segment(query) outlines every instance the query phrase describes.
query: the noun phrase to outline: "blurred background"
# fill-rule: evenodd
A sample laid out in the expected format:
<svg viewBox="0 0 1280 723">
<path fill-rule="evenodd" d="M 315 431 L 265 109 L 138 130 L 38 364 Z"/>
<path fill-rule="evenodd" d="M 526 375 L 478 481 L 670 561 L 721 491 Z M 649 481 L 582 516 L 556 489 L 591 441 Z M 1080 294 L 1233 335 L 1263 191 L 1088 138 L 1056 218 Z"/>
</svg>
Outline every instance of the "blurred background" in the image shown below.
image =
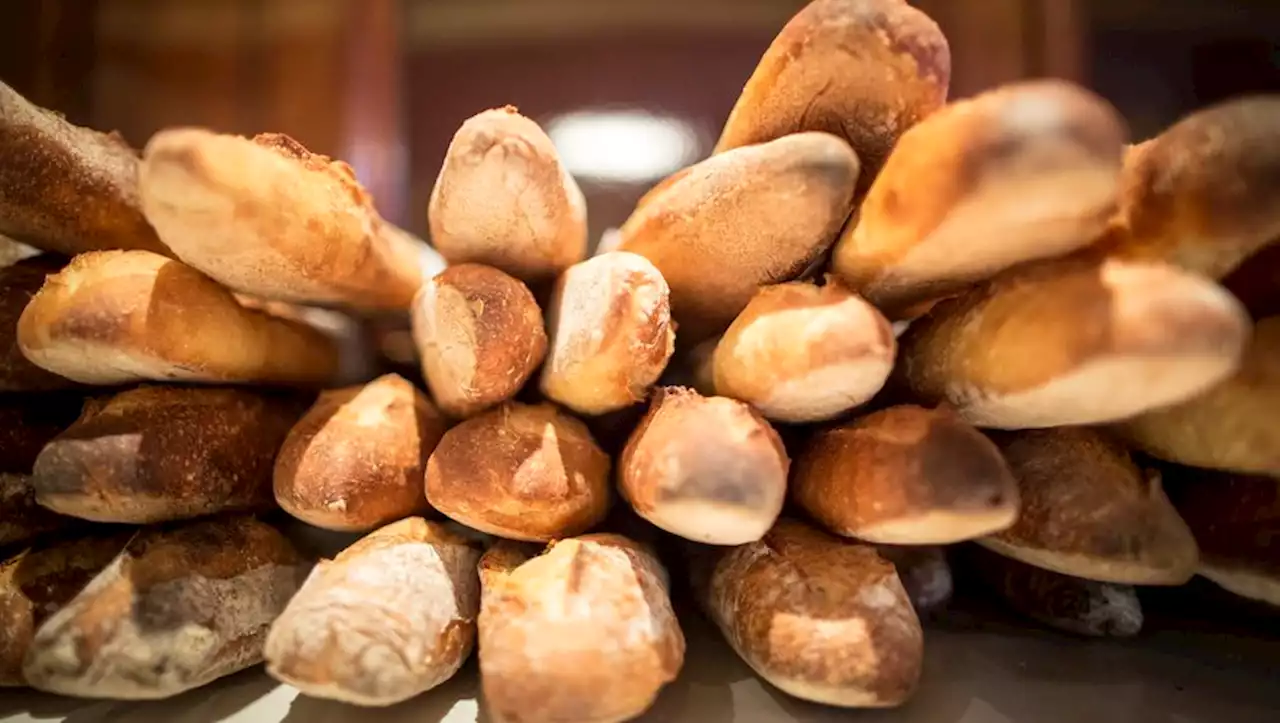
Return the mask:
<svg viewBox="0 0 1280 723">
<path fill-rule="evenodd" d="M 512 104 L 547 128 L 589 199 L 592 240 L 624 220 L 642 192 L 667 173 L 707 154 L 743 84 L 772 37 L 805 0 L 1 0 L 0 5 L 0 79 L 79 124 L 119 132 L 137 147 L 164 126 L 197 124 L 232 133 L 285 132 L 313 149 L 351 162 L 389 219 L 425 235 L 427 198 L 451 136 L 463 119 L 488 107 Z M 959 98 L 1020 78 L 1055 76 L 1086 84 L 1113 102 L 1129 120 L 1135 140 L 1153 135 L 1186 112 L 1238 93 L 1280 90 L 1280 3 L 1275 0 L 910 0 L 935 18 L 950 38 L 953 60 L 952 98 Z"/>
</svg>

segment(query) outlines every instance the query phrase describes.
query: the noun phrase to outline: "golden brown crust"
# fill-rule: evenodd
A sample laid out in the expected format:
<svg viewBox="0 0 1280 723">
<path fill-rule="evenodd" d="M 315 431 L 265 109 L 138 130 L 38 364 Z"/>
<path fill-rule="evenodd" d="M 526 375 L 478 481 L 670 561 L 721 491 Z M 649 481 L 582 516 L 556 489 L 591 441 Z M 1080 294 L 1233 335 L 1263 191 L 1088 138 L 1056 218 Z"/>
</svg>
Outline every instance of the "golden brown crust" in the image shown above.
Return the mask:
<svg viewBox="0 0 1280 723">
<path fill-rule="evenodd" d="M 343 551 L 331 562 L 321 562 L 273 625 L 265 643 L 267 670 L 272 676 L 313 696 L 372 706 L 392 705 L 439 685 L 454 675 L 473 649 L 480 595 L 477 572 L 480 550 L 439 524 L 412 516 L 376 530 Z"/>
<path fill-rule="evenodd" d="M 829 248 L 852 209 L 854 185 L 858 175 L 859 161 L 847 144 L 829 133 L 805 133 L 787 136 L 758 146 L 736 149 L 705 160 L 653 194 L 622 226 L 619 249 L 643 255 L 657 267 L 670 287 L 672 313 L 678 323 L 681 337 L 696 341 L 723 330 L 747 304 L 760 286 L 795 279 Z M 787 213 L 778 213 L 779 203 L 786 204 Z"/>
<path fill-rule="evenodd" d="M 1118 113 L 1100 97 L 1064 81 L 1044 80 L 1011 84 L 944 107 L 902 135 L 860 209 L 857 222 L 846 227 L 833 252 L 833 271 L 853 289 L 898 319 L 915 304 L 948 295 L 1018 263 L 1070 253 L 1096 240 L 1114 213 L 1125 131 Z"/>
<path fill-rule="evenodd" d="M 18 342 L 17 333 L 19 319 L 32 298 L 43 286 L 48 275 L 56 273 L 66 264 L 65 259 L 47 254 L 19 261 L 0 269 L 0 392 L 41 392 L 72 387 L 74 382 L 43 369 L 29 361 L 22 353 Z"/>
<path fill-rule="evenodd" d="M 619 489 L 638 514 L 661 529 L 691 540 L 713 544 L 743 544 L 760 538 L 777 519 L 785 499 L 787 474 L 790 462 L 778 434 L 763 417 L 745 403 L 723 397 L 703 397 L 692 390 L 666 386 L 656 391 L 648 412 L 631 435 L 619 460 Z"/>
<path fill-rule="evenodd" d="M 35 463 L 32 481 L 39 504 L 57 512 L 94 521 L 142 524 L 195 517 L 230 510 L 259 510 L 271 507 L 271 472 L 276 452 L 304 409 L 298 400 L 239 389 L 143 386 L 107 398 L 88 401 L 79 420 L 45 446 Z"/>
<path fill-rule="evenodd" d="M 875 308 L 831 279 L 821 287 L 809 282 L 794 282 L 761 288 L 721 338 L 711 359 L 714 392 L 746 402 L 772 420 L 796 423 L 826 421 L 868 401 L 882 388 L 893 366 L 896 344 L 890 324 Z"/>
<path fill-rule="evenodd" d="M 412 308 L 413 337 L 421 359 L 423 374 L 436 402 L 448 416 L 468 418 L 514 397 L 544 359 L 548 345 L 542 312 L 529 288 L 521 281 L 493 267 L 476 264 L 463 264 L 449 267 L 425 283 Z"/>
<path fill-rule="evenodd" d="M 55 112 L 35 106 L 0 81 L 0 158 L 0 233 L 36 247 L 68 255 L 103 249 L 140 249 L 162 254 L 170 254 L 141 212 L 137 182 L 138 154 L 116 133 L 107 134 L 74 125 Z"/>
<path fill-rule="evenodd" d="M 577 723 L 613 723 L 635 718 L 651 706 L 661 687 L 675 679 L 684 661 L 685 641 L 670 603 L 666 573 L 650 550 L 617 534 L 594 534 L 555 542 L 540 556 L 507 542 L 499 542 L 481 561 L 482 606 L 478 622 L 481 681 L 487 714 L 497 723 L 528 723 L 571 720 Z"/>
<path fill-rule="evenodd" d="M 549 398 L 582 414 L 600 415 L 642 402 L 665 368 L 674 350 L 675 329 L 670 314 L 670 290 L 660 272 L 643 256 L 617 251 L 595 256 L 568 269 L 558 280 L 548 307 L 549 350 L 538 386 Z"/>
<path fill-rule="evenodd" d="M 144 251 L 104 251 L 78 255 L 64 270 L 50 277 L 28 305 L 18 322 L 18 340 L 23 354 L 37 365 L 84 383 L 109 385 L 148 380 L 171 381 L 324 384 L 334 377 L 339 363 L 333 341 L 309 325 L 277 318 L 262 311 L 242 307 L 230 292 L 203 274 L 179 262 Z"/>
<path fill-rule="evenodd" d="M 1139 469 L 1122 446 L 1095 430 L 1079 426 L 1001 434 L 995 437 L 1018 481 L 1022 507 L 1015 525 L 979 542 L 994 551 L 1061 574 L 1123 584 L 1183 584 L 1194 574 L 1199 557 L 1193 536 L 1165 495 L 1157 474 Z"/>
<path fill-rule="evenodd" d="M 58 514 L 39 505 L 29 475 L 0 472 L 0 549 L 44 535 L 72 530 L 84 526 L 82 522 L 74 518 Z"/>
<path fill-rule="evenodd" d="M 1280 315 L 1258 322 L 1246 349 L 1240 369 L 1232 376 L 1205 392 L 1178 405 L 1155 410 L 1116 425 L 1116 430 L 1126 441 L 1152 456 L 1182 464 L 1254 474 L 1265 474 L 1280 478 L 1280 386 Z"/>
<path fill-rule="evenodd" d="M 138 174 L 144 212 L 161 237 L 184 262 L 237 291 L 304 303 L 339 304 L 377 310 L 406 309 L 423 281 L 418 243 L 381 218 L 349 165 L 309 151 L 292 139 L 279 134 L 264 134 L 252 139 L 195 129 L 174 129 L 158 132 L 147 144 Z"/>
<path fill-rule="evenodd" d="M 269 627 L 301 583 L 309 566 L 284 536 L 272 527 L 249 516 L 230 516 L 142 530 L 102 572 L 38 630 L 24 660 L 23 673 L 32 687 L 64 695 L 121 699 L 151 699 L 168 697 L 261 662 L 263 641 Z"/>
<path fill-rule="evenodd" d="M 891 563 L 880 557 L 872 547 L 835 538 L 794 521 L 781 520 L 762 540 L 716 553 L 714 567 L 702 574 L 694 573 L 699 599 L 733 648 L 761 677 L 793 696 L 841 707 L 888 707 L 903 704 L 915 690 L 922 666 L 923 642 L 920 623 Z"/>
<path fill-rule="evenodd" d="M 425 482 L 426 495 L 431 505 L 452 519 L 484 532 L 515 540 L 546 541 L 583 533 L 602 520 L 608 509 L 610 459 L 598 448 L 584 424 L 548 404 L 534 406 L 511 402 L 463 422 L 447 431 L 428 460 Z"/>
<path fill-rule="evenodd" d="M 927 15 L 899 0 L 815 0 L 798 12 L 770 45 L 743 90 L 728 119 L 716 148 L 717 152 L 770 140 L 801 131 L 825 131 L 847 138 L 864 165 L 860 186 L 863 191 L 871 184 L 901 133 L 945 104 L 951 72 L 950 48 L 940 29 Z"/>
<path fill-rule="evenodd" d="M 873 413 L 843 425 L 816 432 L 798 458 L 790 489 L 796 503 L 832 533 L 887 544 L 948 544 L 996 532 L 1013 524 L 1018 512 L 1018 485 L 995 444 L 948 409 L 933 410 L 912 406 L 897 406 Z"/>
<path fill-rule="evenodd" d="M 464 122 L 453 138 L 428 202 L 432 243 L 451 264 L 480 263 L 493 266 L 527 282 L 547 281 L 585 257 L 587 244 L 586 206 L 582 193 L 560 161 L 552 141 L 539 126 L 510 107 L 486 110 Z"/>
<path fill-rule="evenodd" d="M 1214 278 L 1222 278 L 1253 252 L 1280 237 L 1280 210 L 1273 201 L 1280 188 L 1280 99 L 1273 96 L 1251 96 L 1228 101 L 1189 115 L 1153 139 L 1132 148 L 1125 158 L 1117 232 L 1106 241 L 1104 250 L 1114 256 L 1129 259 L 1165 261 Z"/>
</svg>

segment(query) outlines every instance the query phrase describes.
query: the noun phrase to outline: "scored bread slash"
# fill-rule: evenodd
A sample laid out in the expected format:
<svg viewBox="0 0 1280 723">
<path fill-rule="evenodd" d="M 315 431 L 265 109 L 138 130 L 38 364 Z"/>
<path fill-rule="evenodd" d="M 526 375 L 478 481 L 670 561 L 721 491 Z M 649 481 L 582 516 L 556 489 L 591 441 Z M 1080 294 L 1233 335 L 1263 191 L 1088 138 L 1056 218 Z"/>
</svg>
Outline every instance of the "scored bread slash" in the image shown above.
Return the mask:
<svg viewBox="0 0 1280 723">
<path fill-rule="evenodd" d="M 363 385 L 325 391 L 284 439 L 274 462 L 273 483 L 275 501 L 288 513 L 311 525 L 336 531 L 364 531 L 429 509 L 422 484 L 427 460 L 446 430 L 446 422 L 427 397 L 404 378 L 390 373 Z"/>
<path fill-rule="evenodd" d="M 1189 115 L 1153 139 L 1130 148 L 1125 158 L 1116 228 L 1101 243 L 1101 250 L 1113 257 L 1134 260 L 1159 260 L 1217 279 L 1226 276 L 1251 254 L 1280 237 L 1280 206 L 1274 202 L 1280 191 L 1280 98 L 1273 96 L 1249 96 L 1221 103 Z"/>
<path fill-rule="evenodd" d="M 0 392 L 45 392 L 73 387 L 75 383 L 69 379 L 55 374 L 34 364 L 24 356 L 19 345 L 17 333 L 19 319 L 30 301 L 44 285 L 47 277 L 60 271 L 66 265 L 66 259 L 48 254 L 41 255 L 21 260 L 0 269 Z"/>
<path fill-rule="evenodd" d="M 631 435 L 619 461 L 619 490 L 639 515 L 656 526 L 687 539 L 711 544 L 736 545 L 757 540 L 775 523 L 785 500 L 789 460 L 780 438 L 764 418 L 744 403 L 723 397 L 704 397 L 689 389 L 668 386 L 655 392 L 649 411 Z"/>
<path fill-rule="evenodd" d="M 1151 411 L 1115 425 L 1114 430 L 1130 444 L 1154 457 L 1193 466 L 1280 477 L 1280 315 L 1258 321 L 1246 348 L 1241 367 L 1235 374 L 1201 394 L 1177 405 Z"/>
<path fill-rule="evenodd" d="M 619 250 L 641 254 L 656 266 L 670 287 L 672 312 L 682 339 L 697 341 L 724 330 L 745 307 L 760 286 L 796 279 L 829 249 L 853 208 L 853 193 L 859 167 L 858 159 L 845 141 L 826 133 L 799 133 L 758 145 L 728 151 L 683 170 L 649 193 L 620 230 Z"/>
<path fill-rule="evenodd" d="M 481 550 L 440 524 L 412 516 L 376 530 L 342 551 L 331 561 L 321 561 L 270 628 L 263 650 L 268 674 L 308 695 L 366 706 L 385 706 L 404 701 L 445 682 L 457 672 L 473 650 L 480 597 L 477 569 Z"/>
<path fill-rule="evenodd" d="M 480 564 L 482 603 L 478 621 L 480 678 L 485 712 L 494 723 L 615 723 L 635 718 L 651 707 L 663 686 L 676 679 L 684 661 L 685 641 L 670 602 L 668 575 L 650 549 L 617 534 L 593 534 L 557 541 L 541 553 L 503 540 L 485 553 Z"/>
<path fill-rule="evenodd" d="M 39 504 L 53 511 L 91 521 L 142 524 L 189 518 L 226 511 L 270 509 L 272 505 L 271 478 L 273 460 L 288 432 L 306 407 L 295 398 L 234 388 L 142 386 L 106 398 L 89 400 L 78 420 L 46 445 L 35 462 L 32 481 Z"/>
<path fill-rule="evenodd" d="M 1249 320 L 1241 305 L 1215 282 L 1166 264 L 1073 257 L 1013 269 L 960 296 L 937 304 L 925 317 L 914 321 L 899 339 L 899 362 L 888 385 L 927 405 L 947 402 L 975 426 L 1011 429 L 1106 423 L 1183 401 L 1209 389 L 1236 371 L 1249 333 Z"/>
<path fill-rule="evenodd" d="M 561 162 L 552 141 L 537 124 L 510 106 L 483 112 L 465 121 L 452 139 L 429 200 L 429 219 L 432 243 L 451 264 L 480 263 L 493 266 L 529 283 L 549 280 L 585 257 L 587 244 L 586 204 L 583 194 Z"/>
<path fill-rule="evenodd" d="M 278 530 L 249 516 L 230 516 L 141 530 L 109 565 L 38 629 L 24 659 L 23 674 L 30 686 L 48 692 L 78 697 L 136 700 L 167 698 L 262 662 L 263 642 L 270 626 L 302 583 L 310 566 Z"/>
<path fill-rule="evenodd" d="M 333 380 L 338 370 L 338 352 L 333 340 L 309 325 L 241 306 L 232 293 L 205 275 L 177 261 L 144 251 L 103 251 L 77 255 L 66 268 L 50 277 L 24 310 L 18 322 L 17 340 L 26 359 L 52 372 L 85 384 L 112 385 L 143 381 L 320 385 Z"/>
<path fill-rule="evenodd" d="M 1100 97 L 1067 82 L 1048 80 L 1011 84 L 947 106 L 904 133 L 873 184 L 855 222 L 848 225 L 833 250 L 832 268 L 841 281 L 895 318 L 906 318 L 913 305 L 950 294 L 1022 262 L 1067 254 L 1096 241 L 1115 212 L 1126 127 L 1116 111 Z"/>
<path fill-rule="evenodd" d="M 1098 431 L 1080 426 L 997 434 L 995 438 L 1017 479 L 1022 509 L 1013 527 L 976 541 L 990 550 L 1022 562 L 1067 575 L 1107 582 L 1138 585 L 1182 585 L 1195 573 L 1198 562 L 1197 542 L 1163 491 L 1158 473 L 1140 469 L 1121 445 Z"/>
<path fill-rule="evenodd" d="M 745 401 L 772 420 L 793 423 L 817 422 L 831 419 L 869 401 L 883 386 L 893 367 L 896 346 L 890 324 L 875 308 L 831 279 L 821 287 L 809 282 L 794 282 L 761 288 L 715 345 L 714 352 L 701 360 L 711 368 L 698 373 L 699 379 L 711 379 L 710 392 Z"/>
<path fill-rule="evenodd" d="M 516 540 L 544 542 L 583 533 L 604 519 L 610 503 L 610 458 L 596 445 L 585 425 L 552 405 L 528 405 L 511 402 L 467 420 L 447 431 L 428 460 L 425 482 L 426 498 L 435 509 L 463 524 L 486 533 Z"/>
<path fill-rule="evenodd" d="M 428 388 L 442 411 L 453 418 L 469 418 L 515 396 L 545 358 L 548 344 L 542 311 L 529 288 L 519 280 L 495 268 L 478 264 L 453 265 L 426 281 L 412 304 L 412 333 Z"/>
<path fill-rule="evenodd" d="M 103 249 L 139 249 L 164 254 L 171 254 L 142 214 L 137 179 L 139 156 L 117 133 L 108 134 L 74 125 L 57 113 L 34 105 L 0 81 L 0 182 L 0 234 L 47 251 L 68 255 Z"/>
<path fill-rule="evenodd" d="M 995 444 L 948 409 L 931 410 L 913 406 L 898 406 L 876 412 L 836 427 L 817 431 L 797 458 L 791 485 L 792 498 L 812 517 L 834 534 L 884 544 L 917 545 L 949 544 L 997 532 L 1015 524 L 1019 506 L 1017 483 Z"/>
<path fill-rule="evenodd" d="M 311 152 L 286 135 L 263 134 L 251 139 L 192 128 L 159 131 L 147 144 L 138 176 L 145 215 L 165 242 L 181 260 L 232 289 L 269 298 L 322 305 L 342 305 L 371 310 L 405 310 L 423 281 L 419 243 L 381 218 L 349 165 Z"/>
<path fill-rule="evenodd" d="M 828 535 L 796 521 L 783 519 L 759 541 L 732 548 L 706 548 L 695 553 L 691 574 L 696 597 L 736 653 L 762 678 L 788 695 L 817 703 L 848 708 L 881 708 L 901 705 L 915 692 L 922 670 L 923 636 L 920 622 L 892 564 L 878 555 L 873 547 Z"/>
<path fill-rule="evenodd" d="M 863 191 L 871 184 L 901 133 L 945 104 L 951 73 L 951 57 L 948 42 L 937 25 L 924 13 L 900 0 L 814 0 L 794 16 L 771 44 L 747 82 L 728 119 L 716 148 L 717 153 L 803 131 L 824 131 L 845 137 L 862 160 L 864 174 L 859 185 Z"/>
<path fill-rule="evenodd" d="M 669 289 L 660 272 L 644 257 L 631 253 L 615 251 L 591 258 L 566 270 L 557 282 L 547 309 L 547 325 L 550 332 L 549 352 L 540 379 L 540 389 L 549 398 L 581 414 L 600 415 L 642 402 L 665 368 L 674 350 L 675 328 L 670 316 Z"/>
</svg>

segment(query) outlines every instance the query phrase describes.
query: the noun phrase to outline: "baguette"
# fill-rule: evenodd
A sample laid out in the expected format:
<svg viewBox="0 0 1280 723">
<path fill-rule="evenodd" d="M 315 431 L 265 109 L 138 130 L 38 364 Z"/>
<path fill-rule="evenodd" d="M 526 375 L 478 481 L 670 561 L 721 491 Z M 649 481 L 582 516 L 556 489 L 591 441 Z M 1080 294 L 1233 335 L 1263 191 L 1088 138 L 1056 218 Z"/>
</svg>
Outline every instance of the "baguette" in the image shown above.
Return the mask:
<svg viewBox="0 0 1280 723">
<path fill-rule="evenodd" d="M 828 249 L 851 212 L 859 161 L 848 145 L 837 137 L 823 133 L 803 133 L 721 154 L 683 171 L 651 193 L 622 226 L 619 249 L 643 255 L 656 266 L 670 286 L 672 312 L 683 338 L 695 342 L 722 331 L 745 307 L 760 286 L 795 279 Z"/>
<path fill-rule="evenodd" d="M 470 417 L 514 397 L 542 362 L 548 347 L 543 315 L 532 293 L 521 281 L 493 267 L 474 264 L 453 265 L 427 281 L 412 305 L 412 331 L 427 384 L 441 410 L 453 417 Z"/>
<path fill-rule="evenodd" d="M 288 136 L 266 133 L 250 139 L 197 129 L 174 129 L 158 132 L 146 146 L 138 177 L 144 213 L 165 242 L 184 262 L 234 290 L 270 298 L 323 305 L 346 305 L 368 310 L 406 309 L 423 281 L 419 247 L 409 236 L 382 219 L 349 165 L 309 151 Z"/>
<path fill-rule="evenodd" d="M 66 255 L 101 249 L 140 249 L 162 254 L 169 253 L 143 215 L 137 185 L 138 154 L 116 133 L 106 134 L 71 124 L 60 114 L 36 106 L 0 81 L 0 195 L 0 234 L 42 249 Z"/>
<path fill-rule="evenodd" d="M 143 386 L 89 402 L 78 420 L 46 445 L 35 462 L 32 481 L 39 504 L 53 511 L 91 521 L 142 524 L 195 517 L 229 510 L 262 510 L 271 507 L 271 473 L 276 452 L 304 408 L 294 400 L 231 388 Z"/>
<path fill-rule="evenodd" d="M 444 419 L 425 396 L 399 375 L 384 375 L 364 385 L 323 392 L 316 402 L 287 435 L 274 462 L 273 483 L 275 500 L 286 512 L 311 525 L 337 531 L 365 531 L 428 509 L 423 486 L 426 461 L 446 430 Z"/>
<path fill-rule="evenodd" d="M 486 711 L 493 723 L 613 723 L 636 718 L 652 705 L 662 687 L 675 679 L 684 661 L 685 641 L 670 602 L 667 573 L 648 549 L 617 534 L 595 534 L 559 541 L 537 556 L 510 542 L 500 542 L 483 556 L 480 566 L 482 604 L 478 620 L 480 676 Z"/>
<path fill-rule="evenodd" d="M 698 377 L 712 381 L 710 392 L 748 402 L 770 420 L 792 423 L 820 422 L 834 418 L 870 400 L 883 386 L 893 366 L 897 346 L 889 323 L 875 308 L 831 279 L 821 287 L 809 282 L 793 282 L 762 288 L 729 327 L 705 362 L 711 365 L 710 373 L 701 372 Z"/>
<path fill-rule="evenodd" d="M 79 415 L 84 405 L 84 399 L 81 395 L 69 393 L 45 393 L 34 395 L 16 395 L 0 396 L 0 473 L 29 474 L 40 452 L 47 443 L 73 423 Z"/>
<path fill-rule="evenodd" d="M 625 252 L 612 252 L 578 263 L 560 275 L 548 306 L 549 352 L 540 379 L 540 389 L 547 397 L 584 415 L 599 415 L 625 408 L 643 400 L 664 370 L 674 350 L 675 330 L 670 316 L 669 289 L 660 272 L 645 257 Z"/>
<path fill-rule="evenodd" d="M 1018 481 L 1022 504 L 1020 514 L 1013 527 L 976 541 L 992 551 L 1053 572 L 1104 582 L 1138 585 L 1182 585 L 1194 574 L 1199 559 L 1195 539 L 1164 493 L 1158 474 L 1141 471 L 1120 444 L 1089 428 L 1059 428 L 1002 434 L 996 438 Z"/>
<path fill-rule="evenodd" d="M 58 272 L 66 262 L 61 258 L 44 254 L 18 261 L 0 269 L 0 392 L 43 392 L 74 387 L 74 382 L 35 365 L 23 355 L 17 336 L 19 319 L 32 298 L 43 286 L 47 276 Z"/>
<path fill-rule="evenodd" d="M 1151 411 L 1117 425 L 1116 430 L 1130 444 L 1155 457 L 1187 465 L 1280 477 L 1280 387 L 1280 315 L 1258 321 L 1244 355 L 1242 367 L 1232 376 L 1205 392 L 1178 405 Z"/>
<path fill-rule="evenodd" d="M 441 171 L 430 195 L 428 212 L 432 242 L 450 264 L 475 263 L 490 265 L 530 283 L 550 280 L 587 255 L 587 207 L 581 190 L 562 164 L 551 140 L 537 124 L 509 106 L 483 112 L 465 121 L 450 142 Z"/>
<path fill-rule="evenodd" d="M 338 357 L 333 341 L 310 326 L 243 307 L 230 292 L 206 276 L 178 262 L 145 251 L 105 251 L 79 255 L 63 271 L 51 276 L 29 303 L 18 322 L 17 337 L 22 353 L 34 364 L 84 384 L 113 385 L 149 380 L 176 382 L 302 384 L 325 384 L 337 373 Z"/>
<path fill-rule="evenodd" d="M 936 546 L 900 546 L 878 545 L 877 550 L 879 555 L 893 564 L 901 583 L 918 615 L 923 617 L 943 610 L 951 600 L 954 590 L 953 573 L 943 548 Z"/>
<path fill-rule="evenodd" d="M 1247 315 L 1236 300 L 1216 284 L 1168 265 L 1071 258 L 1015 269 L 959 297 L 942 302 L 899 337 L 900 359 L 889 384 L 925 404 L 950 403 L 971 423 L 983 427 L 1014 429 L 1112 422 L 1189 399 L 1229 377 L 1237 369 L 1249 331 Z"/>
<path fill-rule="evenodd" d="M 864 164 L 861 192 L 870 186 L 900 134 L 945 104 L 951 72 L 951 53 L 943 32 L 926 14 L 899 0 L 814 0 L 796 14 L 781 31 L 760 60 L 730 114 L 716 148 L 717 152 L 767 141 L 801 131 L 825 131 L 846 137 Z"/>
<path fill-rule="evenodd" d="M 834 248 L 832 266 L 835 274 L 855 291 L 897 318 L 907 318 L 911 306 L 953 293 L 1021 262 L 1063 255 L 1097 240 L 1115 211 L 1125 129 L 1117 112 L 1100 97 L 1064 81 L 1045 80 L 1012 84 L 945 107 L 903 134 L 861 207 L 857 221 L 847 226 Z"/>
<path fill-rule="evenodd" d="M 37 630 L 46 619 L 65 605 L 116 556 L 129 540 L 133 533 L 116 531 L 39 544 L 21 551 L 0 563 L 0 688 L 26 685 L 22 672 L 23 660 Z"/>
<path fill-rule="evenodd" d="M 609 508 L 609 458 L 596 444 L 584 424 L 548 404 L 534 406 L 511 402 L 463 422 L 446 432 L 427 462 L 425 493 L 432 506 L 452 519 L 483 532 L 515 540 L 548 541 L 582 533 L 603 520 Z"/>
<path fill-rule="evenodd" d="M 1018 516 L 1018 485 L 996 446 L 949 410 L 931 410 L 913 406 L 897 406 L 882 410 L 845 424 L 816 432 L 799 456 L 791 483 L 792 499 L 822 526 L 836 534 L 882 544 L 936 545 L 954 543 L 1008 529 Z"/>
<path fill-rule="evenodd" d="M 1148 142 L 1132 147 L 1126 155 L 1121 185 L 1121 204 L 1116 228 L 1102 246 L 1110 256 L 1131 260 L 1164 261 L 1213 278 L 1223 278 L 1251 254 L 1280 236 L 1280 208 L 1273 202 L 1280 189 L 1280 96 L 1254 96 L 1227 101 L 1192 114 Z"/>
<path fill-rule="evenodd" d="M 1280 316 L 1280 243 L 1273 242 L 1248 258 L 1239 267 L 1223 280 L 1224 287 L 1239 299 L 1256 320 L 1272 316 Z"/>
<path fill-rule="evenodd" d="M 84 589 L 44 623 L 36 633 L 24 660 L 23 673 L 31 687 L 61 695 L 128 700 L 167 698 L 261 662 L 266 631 L 305 579 L 309 566 L 280 531 L 249 516 L 231 516 L 143 530 Z"/>
<path fill-rule="evenodd" d="M 689 389 L 666 387 L 655 393 L 649 410 L 630 437 L 619 460 L 619 487 L 623 496 L 641 517 L 658 527 L 690 540 L 717 545 L 737 545 L 758 540 L 776 521 L 785 500 L 789 459 L 778 434 L 757 412 L 741 402 L 722 397 L 704 397 Z"/>
<path fill-rule="evenodd" d="M 81 525 L 80 521 L 51 511 L 39 505 L 29 475 L 0 472 L 0 550 L 42 536 L 73 530 Z"/>
<path fill-rule="evenodd" d="M 737 654 L 762 678 L 786 694 L 808 701 L 849 708 L 878 708 L 899 706 L 913 694 L 922 670 L 923 640 L 920 622 L 891 563 L 879 556 L 871 546 L 838 539 L 791 520 L 782 520 L 759 541 L 733 548 L 717 548 L 696 559 L 692 572 L 697 598 Z"/>
<path fill-rule="evenodd" d="M 480 596 L 476 570 L 480 551 L 441 525 L 412 516 L 378 529 L 341 552 L 334 560 L 320 563 L 269 630 L 264 655 L 268 674 L 312 696 L 366 706 L 385 706 L 401 702 L 443 683 L 455 674 L 472 651 Z"/>
</svg>

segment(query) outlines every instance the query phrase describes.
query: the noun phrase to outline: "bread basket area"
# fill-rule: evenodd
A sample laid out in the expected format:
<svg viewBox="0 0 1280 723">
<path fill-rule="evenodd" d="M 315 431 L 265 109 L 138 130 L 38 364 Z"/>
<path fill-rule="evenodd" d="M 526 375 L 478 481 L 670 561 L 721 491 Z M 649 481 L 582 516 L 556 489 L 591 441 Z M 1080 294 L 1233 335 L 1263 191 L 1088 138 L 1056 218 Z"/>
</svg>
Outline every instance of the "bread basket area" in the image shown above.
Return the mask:
<svg viewBox="0 0 1280 723">
<path fill-rule="evenodd" d="M 974 1 L 752 0 L 718 29 L 766 28 L 710 137 L 633 110 L 546 116 L 519 80 L 503 99 L 439 75 L 439 108 L 417 115 L 396 104 L 418 78 L 401 68 L 445 68 L 398 48 L 478 45 L 497 58 L 531 33 L 541 41 L 664 27 L 653 63 L 675 66 L 681 38 L 731 11 L 724 3 L 597 6 L 562 0 L 475 5 L 394 0 L 131 4 L 100 0 L 73 9 L 35 3 L 14 14 L 61 63 L 0 79 L 0 723 L 426 721 L 516 723 L 880 721 L 946 723 L 1243 723 L 1280 720 L 1280 126 L 1280 95 L 1245 87 L 1182 111 L 1155 131 L 1062 64 L 1077 4 L 1021 0 L 1025 62 L 997 83 L 976 28 L 1006 16 Z M 139 36 L 177 58 L 169 79 L 211 78 L 222 36 L 240 53 L 226 93 L 259 92 L 257 111 L 227 99 L 225 123 L 168 99 L 134 112 L 100 92 L 128 74 L 95 75 L 95 113 L 77 114 L 73 45 L 139 64 Z M 566 64 L 569 44 L 549 54 L 567 78 L 536 90 L 549 96 L 610 77 L 608 53 Z M 449 127 L 426 176 L 408 124 Z M 724 75 L 735 46 L 725 41 L 686 82 Z M 325 123 L 343 142 L 306 143 Z M 178 99 L 213 96 L 168 85 Z"/>
</svg>

